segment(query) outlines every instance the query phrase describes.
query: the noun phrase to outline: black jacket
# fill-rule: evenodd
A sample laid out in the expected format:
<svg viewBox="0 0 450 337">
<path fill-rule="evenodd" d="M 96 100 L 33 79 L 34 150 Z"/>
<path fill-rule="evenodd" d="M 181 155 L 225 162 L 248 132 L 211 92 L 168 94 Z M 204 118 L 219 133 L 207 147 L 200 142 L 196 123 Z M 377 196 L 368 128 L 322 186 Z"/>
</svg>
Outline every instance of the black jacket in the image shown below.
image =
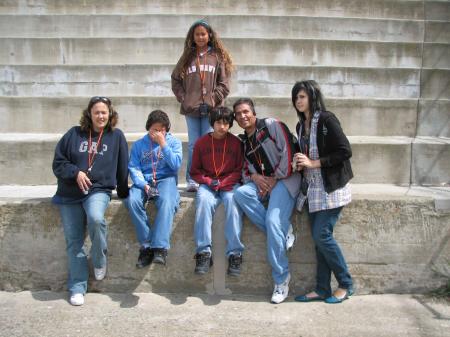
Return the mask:
<svg viewBox="0 0 450 337">
<path fill-rule="evenodd" d="M 342 129 L 338 119 L 332 112 L 322 111 L 320 114 L 317 129 L 317 144 L 319 153 L 319 157 L 321 165 L 321 171 L 325 189 L 328 194 L 340 188 L 344 187 L 353 176 L 350 160 L 352 153 L 350 144 Z M 298 135 L 303 119 L 296 126 L 297 133 Z"/>
</svg>

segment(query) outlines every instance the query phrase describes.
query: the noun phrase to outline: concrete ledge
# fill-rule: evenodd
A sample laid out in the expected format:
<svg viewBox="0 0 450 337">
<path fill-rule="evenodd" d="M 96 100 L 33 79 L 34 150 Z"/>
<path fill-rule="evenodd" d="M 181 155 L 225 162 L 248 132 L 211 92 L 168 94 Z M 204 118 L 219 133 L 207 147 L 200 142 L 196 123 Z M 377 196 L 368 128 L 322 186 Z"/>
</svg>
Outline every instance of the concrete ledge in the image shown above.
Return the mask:
<svg viewBox="0 0 450 337">
<path fill-rule="evenodd" d="M 205 15 L 224 14 L 275 15 L 283 15 L 294 16 L 303 15 L 307 16 L 354 17 L 405 19 L 424 19 L 424 13 L 422 1 L 376 0 L 355 0 L 351 2 L 322 0 L 274 0 L 264 1 L 244 0 L 237 2 L 233 2 L 218 0 L 211 0 L 206 3 L 200 0 L 193 0 L 182 3 L 164 0 L 152 1 L 128 1 L 113 2 L 102 0 L 72 0 L 68 2 L 63 2 L 56 0 L 34 0 L 32 5 L 10 0 L 0 2 L 0 14 L 7 14 L 127 14 L 192 14 L 201 13 Z M 427 19 L 435 19 L 435 13 L 442 15 L 443 6 L 438 7 L 429 5 L 427 0 Z"/>
<path fill-rule="evenodd" d="M 384 99 L 327 97 L 326 102 L 327 109 L 337 114 L 345 131 L 348 136 L 364 135 L 369 136 L 399 136 L 414 137 L 416 131 L 417 99 Z M 10 96 L 0 98 L 0 132 L 15 133 L 59 133 L 69 128 L 79 120 L 82 109 L 86 107 L 89 97 L 34 97 Z M 179 115 L 179 109 L 180 105 L 173 96 L 146 97 L 138 96 L 132 96 L 126 97 L 120 96 L 111 98 L 119 114 L 119 127 L 125 132 L 144 132 L 144 123 L 150 111 L 158 108 L 167 112 L 171 120 L 171 130 L 175 133 L 187 132 L 185 118 Z M 450 130 L 445 126 L 450 122 L 448 114 L 450 107 L 444 102 L 427 101 L 421 104 L 420 122 L 424 124 L 418 126 L 423 136 L 445 136 L 445 131 L 450 138 Z M 298 120 L 296 113 L 292 107 L 291 98 L 287 96 L 275 97 L 253 97 L 259 117 L 276 117 L 283 121 L 293 130 Z M 440 134 L 426 134 L 436 132 L 434 122 L 438 118 L 442 120 Z M 227 106 L 231 106 L 238 97 L 232 96 L 226 100 Z M 33 111 L 33 118 L 29 119 L 29 111 Z M 238 132 L 238 127 L 234 126 L 232 132 Z M 52 123 L 47 122 L 52 119 Z"/>
<path fill-rule="evenodd" d="M 342 246 L 356 284 L 359 294 L 376 293 L 400 293 L 423 292 L 446 283 L 449 276 L 450 245 L 449 241 L 450 213 L 436 211 L 432 195 L 437 195 L 442 204 L 450 204 L 450 192 L 449 188 L 440 190 L 406 188 L 378 185 L 355 185 L 354 202 L 344 210 L 342 218 L 336 229 L 336 236 Z M 180 210 L 176 216 L 167 267 L 155 266 L 142 270 L 136 270 L 134 266 L 138 251 L 133 228 L 126 210 L 118 199 L 112 202 L 107 212 L 109 227 L 109 268 L 107 278 L 101 282 L 90 281 L 90 291 L 129 292 L 202 292 L 212 294 L 230 294 L 234 293 L 267 294 L 271 292 L 272 284 L 269 267 L 266 261 L 266 249 L 265 236 L 246 220 L 243 232 L 243 241 L 246 246 L 242 275 L 236 279 L 224 276 L 226 263 L 223 253 L 224 238 L 221 234 L 221 209 L 214 223 L 214 240 L 215 268 L 205 277 L 196 277 L 193 272 L 194 265 L 193 220 L 195 209 L 193 196 L 183 193 Z M 42 289 L 60 290 L 64 288 L 66 276 L 66 263 L 65 246 L 57 208 L 49 203 L 49 198 L 22 198 L 10 199 L 3 197 L 0 202 L 0 289 L 7 290 Z M 293 276 L 292 291 L 296 293 L 310 289 L 314 282 L 315 262 L 313 246 L 305 215 L 295 212 L 292 219 L 299 238 L 294 250 L 290 254 L 290 263 Z M 154 210 L 151 206 L 149 210 L 151 218 Z"/>
</svg>

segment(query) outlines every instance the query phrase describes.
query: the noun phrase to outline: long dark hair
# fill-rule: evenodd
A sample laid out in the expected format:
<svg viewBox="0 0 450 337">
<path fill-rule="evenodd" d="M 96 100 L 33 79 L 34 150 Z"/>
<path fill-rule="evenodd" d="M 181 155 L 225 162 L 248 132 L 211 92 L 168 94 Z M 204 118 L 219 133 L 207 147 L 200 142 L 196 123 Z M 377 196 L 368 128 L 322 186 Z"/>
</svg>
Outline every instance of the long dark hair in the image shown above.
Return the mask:
<svg viewBox="0 0 450 337">
<path fill-rule="evenodd" d="M 311 114 L 313 114 L 317 111 L 327 111 L 325 106 L 323 96 L 320 87 L 315 80 L 304 80 L 302 81 L 296 82 L 292 89 L 291 96 L 292 94 L 292 103 L 297 113 L 297 115 L 303 119 L 305 119 L 304 113 L 299 111 L 296 107 L 295 103 L 296 101 L 297 95 L 302 89 L 306 93 L 308 97 L 310 110 Z"/>
<path fill-rule="evenodd" d="M 80 126 L 83 131 L 88 131 L 93 129 L 91 114 L 91 110 L 94 105 L 100 102 L 106 104 L 108 108 L 109 112 L 108 122 L 105 128 L 105 131 L 109 131 L 113 130 L 116 125 L 118 121 L 118 113 L 114 108 L 111 101 L 108 97 L 99 96 L 95 96 L 90 99 L 87 108 L 82 111 L 82 115 L 80 119 Z"/>
<path fill-rule="evenodd" d="M 183 53 L 178 63 L 181 65 L 181 76 L 185 76 L 184 75 L 186 71 L 196 54 L 196 45 L 194 39 L 194 32 L 197 27 L 200 26 L 204 27 L 207 30 L 209 37 L 208 45 L 212 47 L 213 51 L 218 55 L 219 59 L 224 63 L 227 76 L 230 76 L 233 70 L 233 64 L 231 56 L 225 48 L 218 35 L 208 23 L 204 20 L 199 20 L 194 22 L 188 31 L 187 35 L 185 40 Z"/>
</svg>

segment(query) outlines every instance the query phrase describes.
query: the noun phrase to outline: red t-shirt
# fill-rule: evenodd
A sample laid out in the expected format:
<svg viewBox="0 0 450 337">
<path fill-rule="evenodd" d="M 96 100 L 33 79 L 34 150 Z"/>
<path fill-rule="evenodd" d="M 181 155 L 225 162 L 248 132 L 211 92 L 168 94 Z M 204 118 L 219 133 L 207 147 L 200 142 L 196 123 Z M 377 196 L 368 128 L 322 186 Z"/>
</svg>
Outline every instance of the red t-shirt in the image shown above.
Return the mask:
<svg viewBox="0 0 450 337">
<path fill-rule="evenodd" d="M 191 178 L 200 184 L 205 184 L 209 186 L 214 179 L 219 179 L 219 190 L 226 191 L 232 190 L 233 186 L 241 181 L 242 169 L 244 160 L 242 144 L 239 138 L 230 133 L 223 139 L 216 139 L 212 137 L 212 132 L 203 136 L 196 141 L 193 152 L 190 173 Z M 225 153 L 224 155 L 224 148 L 226 144 Z"/>
</svg>

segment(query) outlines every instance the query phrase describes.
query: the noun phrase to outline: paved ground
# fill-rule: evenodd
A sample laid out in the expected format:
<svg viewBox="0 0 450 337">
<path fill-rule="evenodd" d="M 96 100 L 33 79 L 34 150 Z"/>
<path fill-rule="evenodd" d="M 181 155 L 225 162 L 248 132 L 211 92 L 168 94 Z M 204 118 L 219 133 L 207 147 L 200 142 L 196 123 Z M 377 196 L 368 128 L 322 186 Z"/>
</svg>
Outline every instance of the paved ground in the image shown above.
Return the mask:
<svg viewBox="0 0 450 337">
<path fill-rule="evenodd" d="M 241 296 L 217 297 L 205 295 L 160 294 L 146 293 L 124 294 L 102 294 L 88 293 L 84 307 L 73 307 L 67 301 L 67 293 L 46 292 L 22 292 L 18 293 L 0 292 L 0 336 L 10 337 L 17 336 L 45 336 L 50 337 L 73 336 L 234 336 L 299 336 L 318 337 L 337 336 L 362 337 L 425 336 L 429 337 L 450 336 L 450 304 L 441 300 L 435 300 L 416 295 L 379 295 L 355 296 L 340 305 L 330 305 L 323 303 L 297 303 L 292 301 L 292 297 L 286 302 L 279 305 L 273 305 L 267 302 L 268 298 L 259 296 Z"/>
</svg>

